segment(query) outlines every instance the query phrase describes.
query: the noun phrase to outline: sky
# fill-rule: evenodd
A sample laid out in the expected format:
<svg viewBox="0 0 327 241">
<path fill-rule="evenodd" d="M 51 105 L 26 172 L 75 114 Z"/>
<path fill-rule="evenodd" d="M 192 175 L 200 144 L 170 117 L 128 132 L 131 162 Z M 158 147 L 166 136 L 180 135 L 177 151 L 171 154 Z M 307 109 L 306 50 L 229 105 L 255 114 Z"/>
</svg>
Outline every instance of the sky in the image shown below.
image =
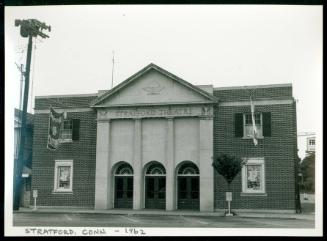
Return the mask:
<svg viewBox="0 0 327 241">
<path fill-rule="evenodd" d="M 20 75 L 16 65 L 25 64 L 27 39 L 20 36 L 19 27 L 15 27 L 14 20 L 34 18 L 51 26 L 51 32 L 43 31 L 51 37 L 43 40 L 40 36 L 34 40 L 30 90 L 29 111 L 33 113 L 33 96 L 69 94 L 95 93 L 99 90 L 111 88 L 113 50 L 115 55 L 114 78 L 114 87 L 150 63 L 154 63 L 170 72 L 195 85 L 211 84 L 215 87 L 242 86 L 288 83 L 293 83 L 293 95 L 297 102 L 297 123 L 298 132 L 311 132 L 320 133 L 322 126 L 322 6 L 232 5 L 171 5 L 167 6 L 149 5 L 126 5 L 98 6 L 49 6 L 5 7 L 5 53 L 6 101 L 11 106 L 18 107 Z M 299 154 L 303 156 L 303 146 Z"/>
</svg>

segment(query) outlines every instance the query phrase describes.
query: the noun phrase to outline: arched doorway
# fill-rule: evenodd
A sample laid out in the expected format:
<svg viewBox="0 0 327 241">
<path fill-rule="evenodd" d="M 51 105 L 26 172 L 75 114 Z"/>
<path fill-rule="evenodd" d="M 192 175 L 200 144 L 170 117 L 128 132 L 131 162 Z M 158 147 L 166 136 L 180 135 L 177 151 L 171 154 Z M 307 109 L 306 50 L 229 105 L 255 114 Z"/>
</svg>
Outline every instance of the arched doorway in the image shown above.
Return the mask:
<svg viewBox="0 0 327 241">
<path fill-rule="evenodd" d="M 199 208 L 199 170 L 197 166 L 191 162 L 185 162 L 178 168 L 177 177 L 177 189 L 178 197 L 177 208 L 180 209 L 187 209 L 198 210 Z"/>
<path fill-rule="evenodd" d="M 114 208 L 132 208 L 133 206 L 133 170 L 130 164 L 126 163 L 122 163 L 117 167 L 115 172 L 114 175 L 115 183 Z"/>
<path fill-rule="evenodd" d="M 166 201 L 166 172 L 164 166 L 158 162 L 154 162 L 150 164 L 146 170 L 145 177 L 145 208 L 154 209 L 165 209 Z"/>
</svg>

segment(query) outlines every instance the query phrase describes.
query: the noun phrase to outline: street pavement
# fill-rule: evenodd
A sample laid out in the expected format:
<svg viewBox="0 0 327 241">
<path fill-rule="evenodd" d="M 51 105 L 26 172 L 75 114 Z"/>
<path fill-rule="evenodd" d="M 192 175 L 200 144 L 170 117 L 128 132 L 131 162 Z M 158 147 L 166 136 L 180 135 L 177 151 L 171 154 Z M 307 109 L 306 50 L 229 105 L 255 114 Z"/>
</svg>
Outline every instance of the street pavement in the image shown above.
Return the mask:
<svg viewBox="0 0 327 241">
<path fill-rule="evenodd" d="M 314 220 L 312 219 L 283 218 L 265 217 L 248 217 L 236 216 L 232 217 L 216 216 L 203 216 L 181 215 L 155 215 L 149 214 L 145 215 L 139 214 L 123 214 L 101 213 L 53 213 L 31 212 L 16 212 L 13 216 L 13 226 L 25 226 L 34 227 L 38 226 L 43 227 L 49 226 L 56 227 L 174 227 L 223 228 L 314 228 Z"/>
</svg>

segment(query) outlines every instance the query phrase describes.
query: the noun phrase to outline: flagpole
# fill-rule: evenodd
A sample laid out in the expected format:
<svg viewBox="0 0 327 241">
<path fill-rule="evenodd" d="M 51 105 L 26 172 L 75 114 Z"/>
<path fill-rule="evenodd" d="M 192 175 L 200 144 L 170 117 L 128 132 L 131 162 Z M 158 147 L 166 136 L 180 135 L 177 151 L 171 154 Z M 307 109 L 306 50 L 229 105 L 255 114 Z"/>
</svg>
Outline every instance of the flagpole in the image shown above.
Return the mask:
<svg viewBox="0 0 327 241">
<path fill-rule="evenodd" d="M 252 135 L 254 144 L 256 147 L 258 143 L 257 136 L 257 131 L 255 121 L 254 110 L 255 112 L 254 107 L 254 105 L 252 99 L 252 95 L 250 95 L 250 100 L 251 110 L 251 114 L 253 129 L 253 137 Z"/>
</svg>

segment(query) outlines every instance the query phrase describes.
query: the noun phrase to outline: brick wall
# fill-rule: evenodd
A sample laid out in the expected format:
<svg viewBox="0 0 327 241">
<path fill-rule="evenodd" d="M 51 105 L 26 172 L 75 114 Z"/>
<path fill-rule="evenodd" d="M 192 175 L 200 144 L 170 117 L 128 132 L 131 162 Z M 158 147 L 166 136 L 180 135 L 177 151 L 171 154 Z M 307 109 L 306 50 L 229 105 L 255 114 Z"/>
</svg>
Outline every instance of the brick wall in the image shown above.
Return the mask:
<svg viewBox="0 0 327 241">
<path fill-rule="evenodd" d="M 215 109 L 214 118 L 214 158 L 223 153 L 233 155 L 240 157 L 264 157 L 265 163 L 265 182 L 266 196 L 253 195 L 241 196 L 242 188 L 241 171 L 232 183 L 231 188 L 233 195 L 232 208 L 237 209 L 295 209 L 295 168 L 294 164 L 296 149 L 296 127 L 294 124 L 294 117 L 295 113 L 293 104 L 274 104 L 276 105 L 255 106 L 256 112 L 271 112 L 271 137 L 265 137 L 258 140 L 258 146 L 254 146 L 252 139 L 243 139 L 234 135 L 234 113 L 250 113 L 250 106 L 219 106 Z M 227 204 L 225 200 L 225 193 L 227 190 L 227 185 L 224 179 L 215 172 L 215 209 L 223 209 L 227 208 Z M 279 93 L 292 92 L 287 89 L 284 91 L 277 89 L 275 94 L 273 88 L 268 89 L 256 89 L 256 95 L 253 99 L 259 96 L 263 98 L 268 93 L 268 97 L 274 94 L 277 98 Z M 229 94 L 224 90 L 221 96 L 221 91 L 215 91 L 214 95 L 221 99 L 222 95 L 225 99 L 229 96 L 229 101 L 240 100 L 240 97 L 231 98 L 239 93 L 239 90 L 229 90 Z M 284 99 L 290 97 L 284 95 Z M 250 100 L 248 96 L 246 100 Z"/>
<path fill-rule="evenodd" d="M 85 96 L 71 97 L 60 97 L 58 98 L 54 97 L 44 98 L 36 97 L 35 102 L 35 108 L 36 110 L 41 109 L 49 109 L 50 104 L 53 108 L 72 108 L 76 107 L 81 108 L 85 108 L 90 107 L 90 105 L 91 101 L 95 99 L 97 96 L 96 94 L 92 95 Z"/>
<path fill-rule="evenodd" d="M 289 86 L 281 87 L 259 88 L 243 88 L 241 87 L 237 89 L 222 89 L 216 88 L 214 91 L 214 95 L 218 97 L 219 97 L 220 101 L 245 101 L 249 100 L 249 96 L 252 95 L 254 100 L 255 99 L 287 99 L 292 98 L 292 87 L 290 84 Z"/>
<path fill-rule="evenodd" d="M 33 162 L 32 189 L 38 189 L 38 197 L 37 201 L 39 206 L 69 206 L 94 207 L 95 177 L 96 151 L 96 112 L 91 110 L 87 112 L 68 112 L 66 117 L 74 119 L 80 119 L 80 132 L 79 140 L 71 143 L 61 143 L 56 151 L 51 151 L 47 149 L 47 142 L 49 114 L 40 114 L 36 113 L 34 117 L 34 121 L 33 156 Z M 54 183 L 55 160 L 73 160 L 73 190 L 72 194 L 65 194 L 53 193 Z M 49 101 L 44 99 L 36 99 L 36 109 L 49 109 Z M 75 98 L 67 98 L 57 99 L 58 103 L 64 102 L 67 104 L 75 107 L 79 107 L 76 102 Z M 59 103 L 57 107 L 62 107 Z"/>
</svg>

